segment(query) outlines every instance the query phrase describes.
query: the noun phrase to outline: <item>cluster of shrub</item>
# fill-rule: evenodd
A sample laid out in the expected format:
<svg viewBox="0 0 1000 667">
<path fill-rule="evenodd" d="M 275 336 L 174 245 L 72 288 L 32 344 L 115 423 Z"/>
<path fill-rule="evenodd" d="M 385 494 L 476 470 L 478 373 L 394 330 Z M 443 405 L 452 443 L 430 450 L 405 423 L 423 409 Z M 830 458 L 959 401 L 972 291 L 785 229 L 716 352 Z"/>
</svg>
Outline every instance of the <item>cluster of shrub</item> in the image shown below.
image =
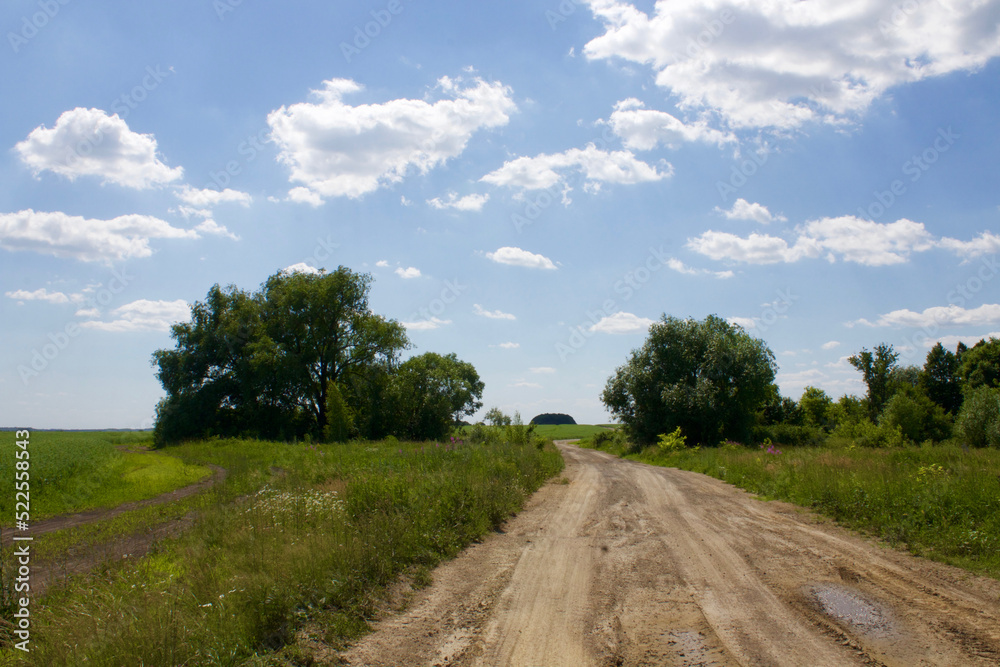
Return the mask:
<svg viewBox="0 0 1000 667">
<path fill-rule="evenodd" d="M 863 350 L 850 358 L 851 364 L 862 373 L 868 390 L 863 399 L 845 395 L 835 401 L 819 388 L 807 387 L 799 400 L 776 397 L 762 409 L 754 434 L 759 441 L 769 437 L 774 441 L 792 445 L 819 444 L 831 438 L 870 447 L 885 447 L 916 443 L 953 441 L 971 447 L 1000 447 L 1000 339 L 990 338 L 970 348 L 960 342 L 953 353 L 939 343 L 929 351 L 923 367 L 897 365 L 898 355 L 890 345 L 881 344 L 872 351 Z"/>
</svg>

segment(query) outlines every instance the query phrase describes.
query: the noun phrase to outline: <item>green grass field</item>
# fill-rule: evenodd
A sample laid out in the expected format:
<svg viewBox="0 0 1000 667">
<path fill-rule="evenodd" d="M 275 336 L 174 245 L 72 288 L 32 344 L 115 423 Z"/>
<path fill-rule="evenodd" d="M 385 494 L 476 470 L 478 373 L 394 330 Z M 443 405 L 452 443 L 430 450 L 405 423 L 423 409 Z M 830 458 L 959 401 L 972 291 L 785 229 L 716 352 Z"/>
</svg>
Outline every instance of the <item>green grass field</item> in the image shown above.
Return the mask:
<svg viewBox="0 0 1000 667">
<path fill-rule="evenodd" d="M 771 454 L 765 450 L 740 447 L 706 448 L 669 454 L 652 447 L 633 455 L 613 446 L 607 450 L 634 460 L 707 474 L 770 499 L 778 499 L 811 508 L 847 526 L 909 549 L 913 553 L 1000 578 L 1000 451 L 992 449 L 965 449 L 955 446 L 933 446 L 885 449 L 849 447 L 778 447 Z"/>
<path fill-rule="evenodd" d="M 166 664 L 301 664 L 294 634 L 303 627 L 322 628 L 323 638 L 333 645 L 364 632 L 385 589 L 405 574 L 418 583 L 427 581 L 430 568 L 501 524 L 547 479 L 562 470 L 562 458 L 552 445 L 538 442 L 478 444 L 371 442 L 331 445 L 297 445 L 256 441 L 223 440 L 189 443 L 163 451 L 191 466 L 220 465 L 229 471 L 226 481 L 183 505 L 201 510 L 194 525 L 176 538 L 162 541 L 147 558 L 118 560 L 49 590 L 43 599 L 32 601 L 33 651 L 25 664 L 77 665 Z M 0 651 L 0 660 L 22 665 L 22 654 Z M 59 547 L 56 534 L 48 541 L 50 555 Z"/>
<path fill-rule="evenodd" d="M 203 465 L 187 464 L 167 453 L 140 450 L 153 442 L 149 432 L 58 432 L 40 431 L 31 433 L 29 440 L 30 505 L 32 522 L 56 515 L 104 507 L 113 507 L 127 502 L 148 499 L 195 482 L 211 474 L 211 470 Z M 16 439 L 14 432 L 5 432 L 0 437 L 0 525 L 7 527 L 13 524 L 14 473 L 13 466 Z"/>
<path fill-rule="evenodd" d="M 566 439 L 578 439 L 587 438 L 595 433 L 608 430 L 609 427 L 601 425 L 541 425 L 535 427 L 535 432 L 543 437 L 555 440 Z"/>
</svg>

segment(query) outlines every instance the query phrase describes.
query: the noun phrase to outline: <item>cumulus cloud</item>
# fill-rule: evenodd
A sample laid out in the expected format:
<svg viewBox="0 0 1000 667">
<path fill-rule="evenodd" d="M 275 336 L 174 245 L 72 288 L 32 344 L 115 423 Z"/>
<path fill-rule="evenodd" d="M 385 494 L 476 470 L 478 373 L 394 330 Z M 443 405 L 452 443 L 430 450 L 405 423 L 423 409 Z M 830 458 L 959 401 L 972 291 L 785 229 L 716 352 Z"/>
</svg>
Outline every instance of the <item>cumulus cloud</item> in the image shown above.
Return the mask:
<svg viewBox="0 0 1000 667">
<path fill-rule="evenodd" d="M 113 319 L 109 321 L 87 321 L 80 324 L 82 328 L 113 332 L 161 331 L 168 331 L 172 324 L 179 322 L 187 321 L 190 317 L 190 307 L 184 300 L 166 301 L 154 301 L 142 299 L 126 304 L 109 313 Z"/>
<path fill-rule="evenodd" d="M 838 341 L 832 340 L 822 344 L 821 348 L 824 350 L 831 350 L 837 348 L 842 344 Z"/>
<path fill-rule="evenodd" d="M 670 258 L 666 264 L 668 268 L 679 273 L 687 275 L 713 275 L 720 279 L 725 279 L 733 277 L 734 273 L 728 270 L 715 272 L 704 269 L 698 269 L 685 265 L 681 260 L 674 258 Z"/>
<path fill-rule="evenodd" d="M 412 322 L 402 322 L 403 326 L 408 330 L 416 331 L 433 330 L 445 325 L 451 324 L 451 320 L 443 320 L 436 317 L 432 317 L 429 319 Z"/>
<path fill-rule="evenodd" d="M 516 349 L 520 347 L 520 344 L 515 342 L 505 342 L 498 345 L 501 349 Z M 490 346 L 493 347 L 495 346 Z"/>
<path fill-rule="evenodd" d="M 389 262 L 385 260 L 380 260 L 376 262 L 376 267 L 385 268 L 389 266 Z"/>
<path fill-rule="evenodd" d="M 497 251 L 485 254 L 487 258 L 497 263 L 515 266 L 540 269 L 555 270 L 556 266 L 550 259 L 540 254 L 536 254 L 516 247 L 501 247 Z"/>
<path fill-rule="evenodd" d="M 1000 236 L 988 231 L 984 231 L 977 237 L 970 241 L 962 241 L 947 237 L 940 239 L 939 244 L 941 247 L 953 252 L 967 260 L 977 258 L 984 255 L 1000 253 Z"/>
<path fill-rule="evenodd" d="M 158 218 L 142 215 L 126 215 L 108 220 L 88 219 L 59 212 L 38 212 L 28 209 L 16 213 L 0 214 L 0 247 L 13 251 L 29 251 L 83 261 L 108 263 L 129 258 L 141 258 L 153 255 L 149 243 L 152 238 L 176 238 L 195 239 L 200 237 L 197 231 L 177 228 Z"/>
<path fill-rule="evenodd" d="M 946 348 L 953 349 L 957 348 L 958 344 L 962 343 L 969 347 L 973 346 L 982 340 L 988 340 L 992 338 L 1000 339 L 1000 330 L 982 335 L 951 335 L 938 338 L 925 340 L 923 344 L 927 349 L 935 346 L 939 342 Z"/>
<path fill-rule="evenodd" d="M 953 72 L 975 70 L 1000 53 L 1000 24 L 995 3 L 976 0 L 919 3 L 911 12 L 894 15 L 895 6 L 878 0 L 802 2 L 798 0 L 721 0 L 714 2 L 679 0 L 656 2 L 652 13 L 641 12 L 635 5 L 617 0 L 585 0 L 593 12 L 604 24 L 605 32 L 587 43 L 583 50 L 588 59 L 620 59 L 652 68 L 657 84 L 678 98 L 681 109 L 714 111 L 732 127 L 792 128 L 811 121 L 841 123 L 863 112 L 891 87 Z"/>
<path fill-rule="evenodd" d="M 70 298 L 65 294 L 61 292 L 49 292 L 46 288 L 41 288 L 30 292 L 25 290 L 8 291 L 4 293 L 8 297 L 20 301 L 42 301 L 53 304 L 66 304 L 70 302 Z"/>
<path fill-rule="evenodd" d="M 227 188 L 221 191 L 212 189 L 196 189 L 184 184 L 179 190 L 175 191 L 175 196 L 187 204 L 199 207 L 211 207 L 223 203 L 238 203 L 247 208 L 252 202 L 251 194 Z"/>
<path fill-rule="evenodd" d="M 223 225 L 218 224 L 214 219 L 205 219 L 195 227 L 195 230 L 203 234 L 223 236 L 238 241 L 239 237 L 231 232 Z"/>
<path fill-rule="evenodd" d="M 627 148 L 644 151 L 650 150 L 661 144 L 669 148 L 675 148 L 685 142 L 701 142 L 722 145 L 737 141 L 735 135 L 711 128 L 703 119 L 688 125 L 669 113 L 644 108 L 644 103 L 634 98 L 629 98 L 617 103 L 608 122 L 614 133 L 621 139 Z"/>
<path fill-rule="evenodd" d="M 573 171 L 581 173 L 586 180 L 584 189 L 591 192 L 598 190 L 603 183 L 620 184 L 634 184 L 661 180 L 672 176 L 673 168 L 668 163 L 662 171 L 636 158 L 631 151 L 610 151 L 600 150 L 592 142 L 583 149 L 573 148 L 558 154 L 540 154 L 534 157 L 523 156 L 507 162 L 500 168 L 484 176 L 480 180 L 493 185 L 530 190 L 547 189 L 559 184 L 568 192 L 564 172 Z"/>
<path fill-rule="evenodd" d="M 532 373 L 541 374 L 552 374 L 556 373 L 556 369 L 552 367 L 533 367 L 529 369 Z"/>
<path fill-rule="evenodd" d="M 881 315 L 874 323 L 862 318 L 854 323 L 878 327 L 894 326 L 899 327 L 970 326 L 994 325 L 1000 323 L 1000 304 L 984 304 L 976 308 L 968 309 L 955 305 L 931 307 L 920 312 L 916 312 L 908 309 L 900 309 Z"/>
<path fill-rule="evenodd" d="M 427 203 L 434 208 L 441 210 L 450 209 L 466 212 L 474 211 L 475 212 L 481 211 L 486 202 L 490 199 L 488 194 L 471 194 L 464 197 L 458 198 L 456 193 L 450 192 L 446 201 L 439 198 L 427 200 Z"/>
<path fill-rule="evenodd" d="M 403 179 L 410 170 L 425 173 L 462 153 L 473 134 L 482 129 L 504 126 L 516 107 L 509 88 L 498 82 L 490 83 L 477 78 L 469 84 L 442 76 L 437 87 L 451 98 L 432 102 L 416 99 L 398 99 L 379 104 L 348 105 L 342 99 L 363 89 L 350 79 L 332 79 L 324 82 L 323 89 L 312 91 L 316 101 L 284 106 L 270 113 L 268 118 L 273 140 L 279 147 L 279 160 L 291 169 L 290 179 L 322 197 L 346 196 L 356 198 Z"/>
<path fill-rule="evenodd" d="M 82 176 L 96 176 L 101 178 L 103 183 L 111 183 L 135 189 L 145 189 L 182 179 L 183 168 L 171 168 L 161 162 L 157 154 L 157 143 L 153 135 L 141 134 L 131 131 L 125 121 L 115 115 L 111 116 L 99 109 L 76 108 L 62 113 L 51 130 L 41 125 L 31 132 L 26 139 L 15 146 L 15 151 L 36 176 L 44 171 L 50 171 L 72 180 Z"/>
<path fill-rule="evenodd" d="M 588 331 L 612 334 L 624 334 L 637 332 L 646 330 L 653 324 L 653 320 L 646 318 L 641 318 L 634 314 L 625 312 L 618 312 L 610 316 L 605 316 L 601 320 L 590 327 Z"/>
<path fill-rule="evenodd" d="M 414 279 L 419 277 L 422 275 L 419 269 L 414 267 L 410 267 L 406 268 L 399 267 L 394 270 L 396 275 L 404 279 Z"/>
<path fill-rule="evenodd" d="M 322 273 L 320 270 L 303 262 L 300 262 L 284 268 L 281 272 L 289 274 L 300 273 L 313 275 Z"/>
<path fill-rule="evenodd" d="M 687 247 L 710 258 L 754 264 L 790 263 L 806 258 L 825 256 L 828 261 L 841 260 L 869 266 L 881 266 L 905 263 L 913 252 L 923 252 L 936 247 L 937 243 L 923 224 L 904 219 L 884 224 L 849 216 L 810 221 L 796 228 L 798 236 L 793 245 L 781 237 L 753 233 L 745 238 L 732 234 L 710 230 L 688 241 Z"/>
<path fill-rule="evenodd" d="M 720 213 L 730 220 L 749 220 L 764 224 L 768 224 L 773 221 L 788 221 L 784 216 L 776 216 L 771 214 L 767 207 L 757 203 L 751 203 L 742 198 L 738 198 L 731 209 L 725 210 L 717 207 L 713 210 Z"/>
<path fill-rule="evenodd" d="M 295 203 L 300 203 L 309 205 L 314 207 L 318 207 L 322 205 L 324 201 L 321 195 L 306 187 L 299 187 L 290 188 L 286 200 Z"/>
<path fill-rule="evenodd" d="M 505 313 L 499 310 L 490 311 L 486 310 L 479 304 L 474 304 L 474 313 L 479 316 L 485 317 L 491 319 L 516 320 L 516 315 Z"/>
</svg>

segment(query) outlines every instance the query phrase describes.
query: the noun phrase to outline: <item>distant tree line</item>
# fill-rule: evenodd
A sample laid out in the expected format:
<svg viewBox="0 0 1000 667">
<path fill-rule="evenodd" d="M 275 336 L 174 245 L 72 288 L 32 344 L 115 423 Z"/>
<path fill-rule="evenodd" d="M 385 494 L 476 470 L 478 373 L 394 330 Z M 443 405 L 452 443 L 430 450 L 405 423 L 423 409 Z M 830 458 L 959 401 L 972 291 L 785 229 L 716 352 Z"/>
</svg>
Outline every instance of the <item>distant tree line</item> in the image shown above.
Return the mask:
<svg viewBox="0 0 1000 667">
<path fill-rule="evenodd" d="M 277 439 L 310 438 L 340 441 L 356 438 L 376 439 L 391 435 L 412 440 L 444 438 L 456 422 L 479 409 L 484 385 L 474 367 L 451 354 L 424 353 L 400 363 L 400 354 L 411 347 L 403 325 L 371 312 L 368 300 L 372 277 L 340 266 L 336 271 L 315 274 L 280 272 L 270 277 L 256 293 L 213 285 L 205 299 L 192 305 L 190 322 L 173 325 L 174 349 L 155 352 L 152 359 L 167 396 L 157 406 L 155 434 L 158 443 L 216 435 Z"/>
<path fill-rule="evenodd" d="M 982 340 L 971 348 L 960 343 L 953 353 L 939 343 L 929 350 L 923 366 L 900 366 L 892 346 L 884 343 L 849 357 L 849 363 L 861 373 L 867 392 L 864 399 L 846 395 L 835 401 L 819 388 L 807 387 L 798 401 L 781 395 L 774 381 L 776 366 L 772 350 L 738 326 L 714 315 L 701 321 L 664 316 L 651 326 L 647 340 L 608 380 L 601 399 L 615 418 L 621 421 L 630 440 L 639 447 L 651 444 L 679 428 L 690 444 L 716 445 L 728 439 L 745 443 L 770 440 L 786 444 L 818 444 L 832 437 L 874 447 L 951 440 L 971 447 L 1000 446 L 1000 339 Z"/>
<path fill-rule="evenodd" d="M 574 425 L 577 423 L 572 416 L 561 413 L 544 413 L 534 417 L 529 423 L 537 425 Z"/>
</svg>

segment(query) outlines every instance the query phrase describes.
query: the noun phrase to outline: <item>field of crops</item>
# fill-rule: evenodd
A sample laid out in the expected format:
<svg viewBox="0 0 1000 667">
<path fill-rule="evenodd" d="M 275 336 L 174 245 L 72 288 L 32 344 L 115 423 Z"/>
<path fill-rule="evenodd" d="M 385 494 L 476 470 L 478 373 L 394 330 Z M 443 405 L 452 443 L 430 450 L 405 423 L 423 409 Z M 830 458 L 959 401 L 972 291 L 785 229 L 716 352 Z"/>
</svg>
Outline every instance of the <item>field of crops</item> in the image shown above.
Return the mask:
<svg viewBox="0 0 1000 667">
<path fill-rule="evenodd" d="M 209 475 L 212 471 L 203 465 L 187 464 L 165 453 L 144 450 L 153 443 L 149 432 L 75 432 L 40 431 L 31 433 L 29 441 L 31 494 L 30 502 L 32 522 L 56 515 L 103 507 L 113 507 L 126 502 L 148 499 L 195 482 Z M 8 528 L 14 521 L 13 506 L 8 506 L 13 499 L 15 438 L 12 432 L 0 438 L 0 525 Z"/>
</svg>

